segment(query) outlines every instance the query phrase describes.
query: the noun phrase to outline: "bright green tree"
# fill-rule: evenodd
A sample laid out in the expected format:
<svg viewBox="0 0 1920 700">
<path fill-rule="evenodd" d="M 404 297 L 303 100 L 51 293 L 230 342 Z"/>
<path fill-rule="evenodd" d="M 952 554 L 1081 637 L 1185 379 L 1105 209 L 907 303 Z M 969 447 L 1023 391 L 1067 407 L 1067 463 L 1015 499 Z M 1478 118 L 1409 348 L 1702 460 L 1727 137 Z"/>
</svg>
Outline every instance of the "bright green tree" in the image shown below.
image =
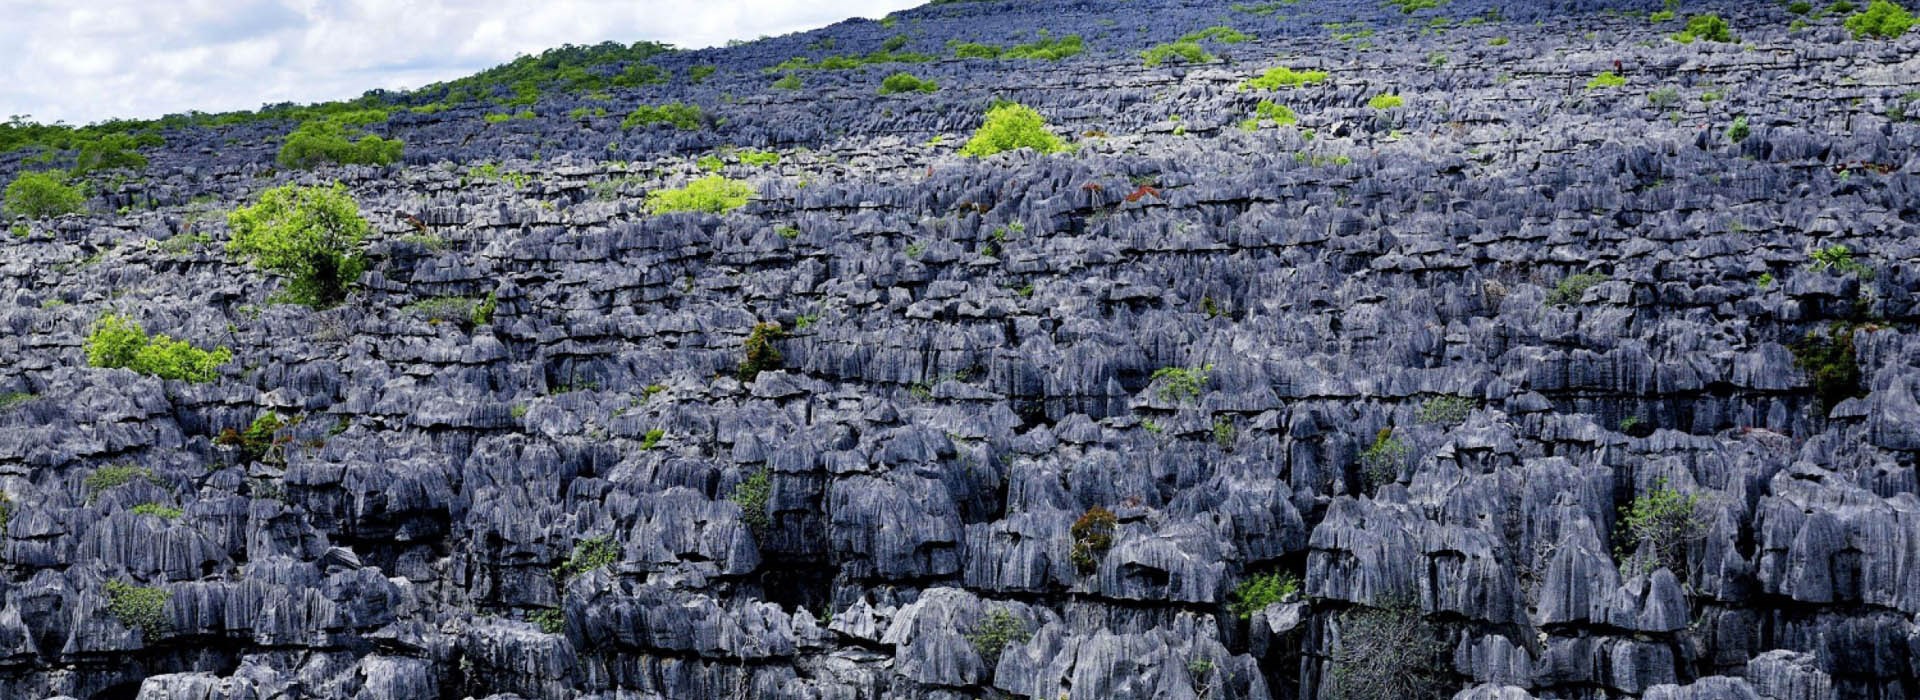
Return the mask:
<svg viewBox="0 0 1920 700">
<path fill-rule="evenodd" d="M 329 187 L 282 186 L 264 192 L 256 205 L 239 209 L 227 216 L 232 235 L 228 251 L 249 258 L 259 268 L 289 275 L 292 280 L 286 294 L 294 302 L 325 309 L 345 299 L 346 287 L 365 269 L 359 253 L 370 227 L 359 213 L 358 205 L 344 187 L 337 183 Z"/>
</svg>

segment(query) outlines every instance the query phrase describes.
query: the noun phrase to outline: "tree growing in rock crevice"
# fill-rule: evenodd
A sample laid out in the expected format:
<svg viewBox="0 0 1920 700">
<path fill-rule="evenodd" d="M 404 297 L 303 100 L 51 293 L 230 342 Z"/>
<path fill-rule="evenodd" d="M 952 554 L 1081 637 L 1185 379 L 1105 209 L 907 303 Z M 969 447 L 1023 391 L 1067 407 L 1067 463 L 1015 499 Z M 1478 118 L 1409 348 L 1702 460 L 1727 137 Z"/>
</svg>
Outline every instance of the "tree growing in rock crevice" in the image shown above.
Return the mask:
<svg viewBox="0 0 1920 700">
<path fill-rule="evenodd" d="M 290 301 L 319 308 L 333 307 L 345 299 L 347 288 L 365 268 L 360 249 L 371 228 L 360 215 L 357 203 L 341 184 L 336 183 L 330 187 L 281 186 L 264 192 L 256 205 L 238 209 L 227 216 L 232 235 L 228 251 L 251 260 L 259 268 L 288 275 L 292 279 L 285 293 Z"/>
</svg>

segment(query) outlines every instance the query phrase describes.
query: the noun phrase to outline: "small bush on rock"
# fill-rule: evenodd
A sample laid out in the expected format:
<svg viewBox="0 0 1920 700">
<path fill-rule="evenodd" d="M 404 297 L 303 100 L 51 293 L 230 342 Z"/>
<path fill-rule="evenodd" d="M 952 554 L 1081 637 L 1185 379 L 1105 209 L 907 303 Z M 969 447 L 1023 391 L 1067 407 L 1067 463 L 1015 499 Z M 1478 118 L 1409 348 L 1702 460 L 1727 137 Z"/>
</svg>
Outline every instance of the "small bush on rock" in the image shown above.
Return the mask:
<svg viewBox="0 0 1920 700">
<path fill-rule="evenodd" d="M 621 128 L 627 129 L 658 124 L 665 124 L 681 130 L 696 130 L 702 128 L 704 121 L 704 114 L 698 106 L 675 102 L 656 106 L 652 105 L 641 105 L 634 110 L 622 121 Z"/>
<path fill-rule="evenodd" d="M 223 346 L 210 351 L 164 335 L 149 337 L 138 323 L 124 316 L 108 315 L 97 321 L 85 344 L 89 365 L 102 368 L 124 368 L 160 378 L 202 383 L 212 381 L 218 377 L 218 368 L 233 359 L 231 351 Z"/>
<path fill-rule="evenodd" d="M 81 187 L 67 183 L 66 177 L 59 172 L 23 172 L 9 184 L 4 193 L 4 212 L 10 215 L 34 218 L 45 218 L 80 212 L 85 208 L 86 196 Z"/>
<path fill-rule="evenodd" d="M 986 668 L 990 670 L 996 668 L 1003 650 L 1009 645 L 1026 643 L 1031 637 L 1031 632 L 1020 619 L 1003 606 L 990 611 L 974 630 L 965 636 L 981 658 Z"/>
<path fill-rule="evenodd" d="M 1384 428 L 1376 434 L 1376 440 L 1360 454 L 1363 478 L 1370 490 L 1396 481 L 1399 476 L 1400 467 L 1411 454 L 1411 447 L 1393 434 L 1392 428 Z"/>
<path fill-rule="evenodd" d="M 1652 560 L 1641 563 L 1640 574 L 1658 568 L 1666 568 L 1680 576 L 1685 575 L 1687 550 L 1691 543 L 1705 536 L 1706 523 L 1700 512 L 1698 494 L 1685 494 L 1668 487 L 1663 480 L 1650 491 L 1635 498 L 1621 513 L 1621 526 L 1635 545 L 1645 544 L 1651 552 Z"/>
<path fill-rule="evenodd" d="M 1899 4 L 1885 0 L 1874 0 L 1866 9 L 1846 19 L 1844 24 L 1856 39 L 1892 39 L 1902 36 L 1912 28 L 1914 21 L 1912 14 Z"/>
<path fill-rule="evenodd" d="M 277 160 L 283 167 L 309 169 L 328 164 L 349 165 L 384 165 L 399 161 L 404 151 L 404 143 L 396 139 L 386 139 L 365 132 L 362 127 L 387 121 L 387 112 L 368 110 L 314 119 L 304 122 L 288 135 L 277 156 Z"/>
<path fill-rule="evenodd" d="M 166 630 L 165 607 L 170 598 L 170 591 L 156 587 L 142 587 L 116 580 L 108 580 L 104 586 L 109 601 L 107 610 L 129 629 L 138 629 L 148 638 L 157 637 Z"/>
<path fill-rule="evenodd" d="M 755 194 L 754 187 L 743 181 L 730 179 L 719 175 L 713 175 L 693 181 L 681 189 L 656 190 L 647 194 L 647 207 L 649 212 L 656 215 L 681 212 L 701 212 L 713 214 L 722 214 L 744 207 Z"/>
<path fill-rule="evenodd" d="M 772 524 L 768 506 L 771 495 L 771 470 L 763 468 L 750 475 L 744 480 L 736 485 L 728 499 L 742 509 L 741 521 L 749 527 L 757 537 L 764 537 Z"/>
<path fill-rule="evenodd" d="M 1578 303 L 1589 289 L 1609 280 L 1606 275 L 1595 273 L 1578 273 L 1563 278 L 1547 296 L 1544 303 L 1549 306 L 1560 306 Z"/>
<path fill-rule="evenodd" d="M 129 465 L 110 465 L 97 468 L 82 480 L 87 493 L 86 502 L 91 504 L 102 492 L 130 483 L 136 479 L 144 479 L 151 483 L 158 485 L 160 481 L 150 469 Z"/>
<path fill-rule="evenodd" d="M 1335 700 L 1368 700 L 1446 697 L 1439 693 L 1446 674 L 1448 645 L 1439 639 L 1435 629 L 1411 605 L 1398 605 L 1379 609 L 1354 609 L 1341 614 L 1339 642 L 1331 657 L 1331 670 L 1326 685 L 1327 696 Z"/>
<path fill-rule="evenodd" d="M 1147 67 L 1157 67 L 1170 60 L 1177 59 L 1183 63 L 1194 64 L 1209 62 L 1215 58 L 1197 43 L 1190 41 L 1180 41 L 1152 47 L 1141 54 Z"/>
<path fill-rule="evenodd" d="M 1734 41 L 1728 23 L 1716 14 L 1708 14 L 1691 16 L 1685 28 L 1672 38 L 1683 44 L 1690 44 L 1697 40 L 1703 40 L 1721 43 L 1730 43 Z"/>
<path fill-rule="evenodd" d="M 1373 109 L 1383 111 L 1403 107 L 1405 103 L 1404 99 L 1401 95 L 1383 94 L 1374 97 L 1369 100 L 1368 106 Z"/>
<path fill-rule="evenodd" d="M 1282 66 L 1267 70 L 1258 77 L 1248 80 L 1239 87 L 1243 90 L 1250 89 L 1273 90 L 1317 84 L 1328 79 L 1329 73 L 1322 71 L 1296 71 L 1289 67 Z"/>
<path fill-rule="evenodd" d="M 563 584 L 577 576 L 596 569 L 613 565 L 619 561 L 621 554 L 621 548 L 609 535 L 583 540 L 577 543 L 568 559 L 553 569 L 553 578 Z"/>
<path fill-rule="evenodd" d="M 1077 570 L 1083 575 L 1089 575 L 1097 570 L 1100 559 L 1112 546 L 1114 532 L 1117 526 L 1117 517 L 1109 510 L 1100 506 L 1092 506 L 1070 527 L 1070 535 L 1073 541 L 1070 557 Z"/>
<path fill-rule="evenodd" d="M 1045 120 L 1035 110 L 1020 104 L 1003 102 L 989 108 L 984 123 L 960 151 L 962 156 L 982 157 L 1020 148 L 1031 148 L 1041 153 L 1052 153 L 1068 150 L 1059 138 L 1046 130 Z"/>
<path fill-rule="evenodd" d="M 741 381 L 751 381 L 762 371 L 779 368 L 784 358 L 773 342 L 785 336 L 782 326 L 776 322 L 756 324 L 743 344 L 744 357 L 738 371 Z"/>
<path fill-rule="evenodd" d="M 1292 601 L 1300 595 L 1300 579 L 1289 572 L 1271 572 L 1253 576 L 1241 582 L 1231 593 L 1230 609 L 1241 619 L 1248 619 L 1272 604 Z"/>
<path fill-rule="evenodd" d="M 1448 426 L 1454 426 L 1463 423 L 1478 403 L 1473 398 L 1449 395 L 1430 398 L 1422 404 L 1416 414 L 1416 420 L 1421 423 Z"/>
<path fill-rule="evenodd" d="M 359 206 L 343 186 L 337 183 L 329 187 L 304 187 L 290 184 L 265 191 L 255 205 L 238 209 L 227 216 L 232 235 L 227 250 L 245 258 L 261 269 L 288 275 L 292 279 L 286 291 L 288 300 L 318 308 L 332 307 L 345 299 L 347 287 L 365 268 L 360 256 L 361 245 L 371 229 L 359 212 Z"/>
<path fill-rule="evenodd" d="M 879 91 L 883 95 L 889 95 L 914 92 L 925 93 L 932 93 L 938 91 L 938 86 L 934 81 L 921 79 L 907 72 L 899 72 L 885 78 Z"/>
</svg>

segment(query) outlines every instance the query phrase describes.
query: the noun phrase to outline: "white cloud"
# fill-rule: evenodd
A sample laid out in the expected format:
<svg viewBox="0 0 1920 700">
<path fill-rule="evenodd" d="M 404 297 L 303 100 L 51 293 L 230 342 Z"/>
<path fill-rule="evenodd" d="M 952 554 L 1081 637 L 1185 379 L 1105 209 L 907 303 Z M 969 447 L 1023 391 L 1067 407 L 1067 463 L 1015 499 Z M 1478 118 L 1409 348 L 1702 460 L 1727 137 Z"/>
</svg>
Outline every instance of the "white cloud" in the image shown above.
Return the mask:
<svg viewBox="0 0 1920 700">
<path fill-rule="evenodd" d="M 0 0 L 0 115 L 31 114 L 36 120 L 84 123 L 109 118 L 143 118 L 190 110 L 225 111 L 284 101 L 307 102 L 354 97 L 368 89 L 412 87 L 457 77 L 557 45 L 653 40 L 691 49 L 822 26 L 853 16 L 875 17 L 919 4 L 922 0 L 850 0 L 827 3 L 793 0 L 551 0 L 547 2 L 511 2 L 503 0 Z"/>
</svg>

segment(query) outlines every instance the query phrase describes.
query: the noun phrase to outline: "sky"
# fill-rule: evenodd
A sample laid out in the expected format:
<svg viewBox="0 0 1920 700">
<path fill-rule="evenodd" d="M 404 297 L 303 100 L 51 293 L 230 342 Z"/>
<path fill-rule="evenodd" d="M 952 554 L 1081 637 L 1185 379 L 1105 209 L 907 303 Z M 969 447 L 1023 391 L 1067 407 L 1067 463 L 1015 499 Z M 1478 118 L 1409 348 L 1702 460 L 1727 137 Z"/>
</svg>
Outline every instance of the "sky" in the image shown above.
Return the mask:
<svg viewBox="0 0 1920 700">
<path fill-rule="evenodd" d="M 108 118 L 148 118 L 195 109 L 208 112 L 252 109 L 268 103 L 320 101 L 355 97 L 373 88 L 404 89 L 464 76 L 526 54 L 569 43 L 660 41 L 687 49 L 820 27 L 854 16 L 874 18 L 920 4 L 925 0 L 577 0 L 520 1 L 488 0 L 0 0 L 0 119 L 23 114 L 41 122 L 89 123 Z"/>
</svg>

